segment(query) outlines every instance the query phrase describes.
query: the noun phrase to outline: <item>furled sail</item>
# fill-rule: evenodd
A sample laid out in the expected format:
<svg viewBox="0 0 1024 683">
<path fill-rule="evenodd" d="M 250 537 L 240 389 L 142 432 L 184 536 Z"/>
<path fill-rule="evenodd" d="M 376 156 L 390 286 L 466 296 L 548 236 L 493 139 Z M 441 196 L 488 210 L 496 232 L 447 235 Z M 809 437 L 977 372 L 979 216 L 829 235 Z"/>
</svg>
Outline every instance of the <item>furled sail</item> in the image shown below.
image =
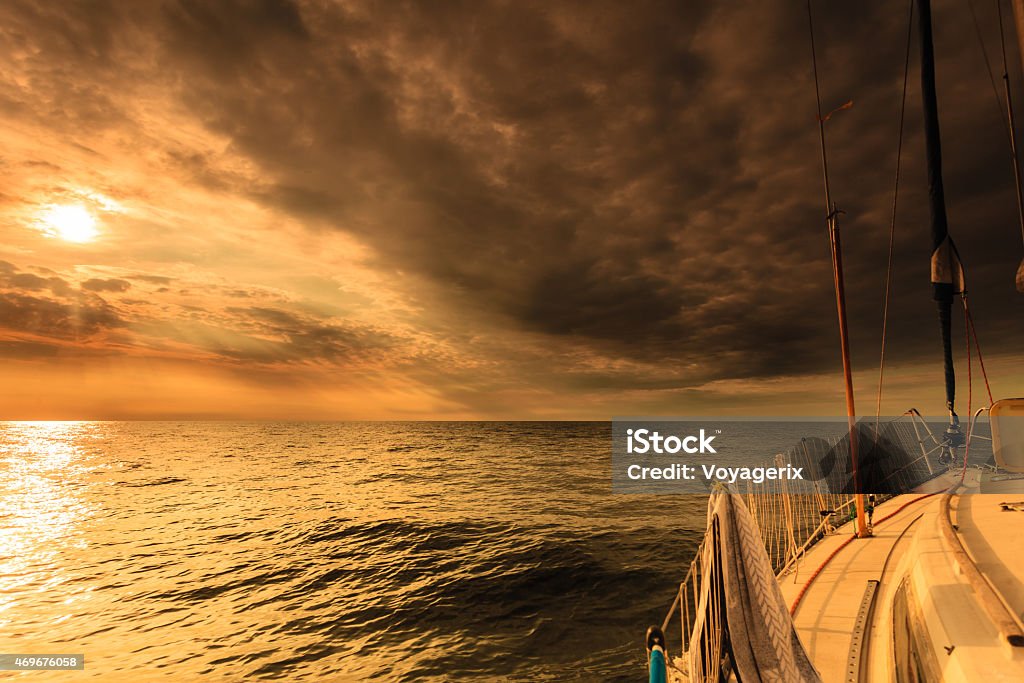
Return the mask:
<svg viewBox="0 0 1024 683">
<path fill-rule="evenodd" d="M 702 563 L 705 573 L 698 601 L 697 617 L 689 651 L 689 673 L 691 682 L 720 681 L 722 663 L 726 661 L 739 680 L 787 683 L 820 683 L 821 679 L 800 641 L 783 598 L 755 522 L 738 494 L 719 492 L 710 496 L 708 510 L 708 532 L 714 542 L 704 544 Z"/>
<path fill-rule="evenodd" d="M 955 412 L 955 373 L 953 361 L 951 335 L 951 312 L 954 296 L 964 291 L 963 269 L 955 246 L 949 234 L 944 194 L 941 147 L 936 88 L 930 0 L 918 0 L 921 55 L 921 84 L 925 134 L 932 244 L 931 277 L 933 297 L 937 304 L 944 358 L 946 404 L 950 415 L 950 436 L 958 433 L 958 419 Z"/>
</svg>

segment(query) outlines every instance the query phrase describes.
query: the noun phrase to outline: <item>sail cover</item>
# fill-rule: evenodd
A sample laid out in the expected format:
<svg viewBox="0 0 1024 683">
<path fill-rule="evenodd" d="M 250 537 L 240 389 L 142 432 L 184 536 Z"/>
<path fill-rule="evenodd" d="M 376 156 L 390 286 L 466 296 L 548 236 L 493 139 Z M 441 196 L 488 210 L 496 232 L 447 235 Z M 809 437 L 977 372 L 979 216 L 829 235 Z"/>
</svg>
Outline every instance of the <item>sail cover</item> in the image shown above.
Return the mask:
<svg viewBox="0 0 1024 683">
<path fill-rule="evenodd" d="M 755 523 L 739 495 L 721 492 L 710 496 L 708 511 L 708 530 L 715 530 L 715 542 L 705 544 L 703 563 L 705 573 L 698 605 L 698 616 L 690 647 L 690 676 L 692 681 L 719 680 L 713 672 L 722 660 L 728 658 L 739 682 L 757 681 L 787 683 L 821 683 L 820 675 L 810 661 L 798 636 L 776 580 Z M 711 633 L 712 628 L 722 633 Z"/>
<path fill-rule="evenodd" d="M 955 392 L 955 375 L 952 355 L 951 336 L 951 307 L 954 295 L 963 291 L 963 270 L 955 247 L 949 235 L 944 195 L 941 146 L 935 78 L 935 71 L 930 0 L 918 0 L 919 10 L 918 14 L 921 51 L 921 89 L 925 132 L 932 245 L 931 270 L 933 297 L 937 303 L 943 349 L 947 408 L 955 425 L 956 418 L 954 410 Z"/>
</svg>

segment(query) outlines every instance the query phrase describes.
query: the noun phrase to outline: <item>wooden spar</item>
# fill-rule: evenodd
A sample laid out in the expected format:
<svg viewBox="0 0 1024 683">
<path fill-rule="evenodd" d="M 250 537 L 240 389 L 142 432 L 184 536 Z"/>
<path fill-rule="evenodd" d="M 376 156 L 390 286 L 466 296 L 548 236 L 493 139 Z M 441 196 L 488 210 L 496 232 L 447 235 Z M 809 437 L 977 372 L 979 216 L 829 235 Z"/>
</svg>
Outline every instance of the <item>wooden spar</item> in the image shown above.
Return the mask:
<svg viewBox="0 0 1024 683">
<path fill-rule="evenodd" d="M 831 199 L 824 125 L 818 81 L 813 21 L 810 0 L 807 5 L 817 108 L 817 115 L 824 182 L 827 227 L 830 242 L 838 315 L 850 441 L 850 452 L 857 516 L 857 538 L 870 537 L 866 521 L 864 494 L 861 490 L 857 460 L 857 444 L 856 417 L 847 321 L 844 279 L 842 267 L 841 246 L 837 220 L 838 211 Z"/>
<path fill-rule="evenodd" d="M 856 424 L 856 416 L 848 331 L 844 280 L 841 251 L 841 241 L 834 209 L 829 216 L 829 230 L 839 326 L 844 376 L 850 443 L 850 450 L 857 517 L 857 537 L 862 538 L 870 536 L 866 523 L 864 497 L 861 487 L 858 466 L 858 444 Z"/>
</svg>

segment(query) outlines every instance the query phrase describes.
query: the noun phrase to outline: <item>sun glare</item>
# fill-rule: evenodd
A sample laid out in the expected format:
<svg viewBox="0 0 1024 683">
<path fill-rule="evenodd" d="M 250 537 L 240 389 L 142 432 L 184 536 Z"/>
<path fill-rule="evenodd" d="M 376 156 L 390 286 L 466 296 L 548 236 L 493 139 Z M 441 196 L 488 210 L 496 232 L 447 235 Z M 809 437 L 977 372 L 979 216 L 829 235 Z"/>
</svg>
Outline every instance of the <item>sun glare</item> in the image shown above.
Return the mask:
<svg viewBox="0 0 1024 683">
<path fill-rule="evenodd" d="M 40 216 L 40 222 L 44 233 L 51 237 L 59 238 L 69 242 L 84 243 L 93 240 L 98 234 L 96 218 L 82 204 L 73 204 L 71 205 L 54 205 L 47 208 Z"/>
</svg>

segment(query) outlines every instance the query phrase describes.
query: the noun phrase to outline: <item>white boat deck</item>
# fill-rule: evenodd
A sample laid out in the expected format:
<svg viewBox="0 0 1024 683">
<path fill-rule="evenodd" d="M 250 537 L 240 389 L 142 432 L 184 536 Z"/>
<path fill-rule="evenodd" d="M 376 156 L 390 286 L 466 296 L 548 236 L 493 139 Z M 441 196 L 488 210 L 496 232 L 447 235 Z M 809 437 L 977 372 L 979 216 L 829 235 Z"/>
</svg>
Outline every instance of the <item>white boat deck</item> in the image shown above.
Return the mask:
<svg viewBox="0 0 1024 683">
<path fill-rule="evenodd" d="M 780 587 L 787 602 L 791 607 L 804 590 L 793 620 L 803 643 L 824 681 L 845 681 L 847 677 L 847 662 L 858 611 L 869 580 L 881 580 L 886 559 L 901 537 L 906 538 L 905 532 L 928 506 L 934 507 L 939 497 L 902 496 L 881 504 L 876 510 L 874 536 L 869 539 L 853 539 L 853 526 L 848 524 L 814 546 L 802 560 L 796 572 L 780 579 Z M 812 576 L 820 567 L 820 573 L 807 585 Z M 886 573 L 891 574 L 894 568 L 891 561 Z"/>
<path fill-rule="evenodd" d="M 859 679 L 873 681 L 892 681 L 893 643 L 893 598 L 904 577 L 919 606 L 911 606 L 915 618 L 923 625 L 932 652 L 926 656 L 937 679 L 949 681 L 1024 681 L 1024 648 L 1010 646 L 990 617 L 940 531 L 940 514 L 944 512 L 941 495 L 907 494 L 885 502 L 876 509 L 874 535 L 871 539 L 853 539 L 853 525 L 846 525 L 811 548 L 795 572 L 780 579 L 780 587 L 789 606 L 799 601 L 793 620 L 799 635 L 824 682 L 859 680 L 850 674 L 851 644 L 857 631 L 867 636 Z M 1024 547 L 1024 511 L 1003 511 L 1000 502 L 1015 502 L 1005 496 L 974 494 L 953 498 L 954 521 L 959 527 L 959 536 L 970 556 L 1018 620 L 1024 615 L 1024 570 L 1019 555 Z M 870 581 L 879 581 L 873 607 L 863 629 L 857 629 L 858 615 Z"/>
</svg>

